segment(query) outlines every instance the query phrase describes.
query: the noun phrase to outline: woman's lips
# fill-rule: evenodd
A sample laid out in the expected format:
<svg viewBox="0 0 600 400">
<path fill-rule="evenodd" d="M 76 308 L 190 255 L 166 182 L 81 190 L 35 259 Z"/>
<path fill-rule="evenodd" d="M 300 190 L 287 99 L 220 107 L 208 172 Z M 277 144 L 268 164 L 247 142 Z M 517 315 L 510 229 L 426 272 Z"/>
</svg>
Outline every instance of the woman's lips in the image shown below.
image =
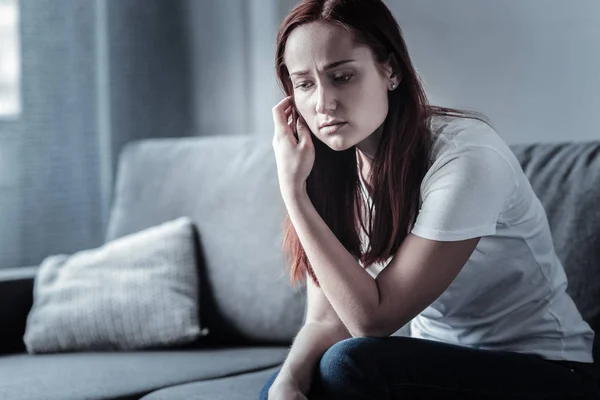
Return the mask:
<svg viewBox="0 0 600 400">
<path fill-rule="evenodd" d="M 346 121 L 341 123 L 338 123 L 321 127 L 320 132 L 324 134 L 329 134 L 334 133 L 338 131 L 347 125 Z"/>
</svg>

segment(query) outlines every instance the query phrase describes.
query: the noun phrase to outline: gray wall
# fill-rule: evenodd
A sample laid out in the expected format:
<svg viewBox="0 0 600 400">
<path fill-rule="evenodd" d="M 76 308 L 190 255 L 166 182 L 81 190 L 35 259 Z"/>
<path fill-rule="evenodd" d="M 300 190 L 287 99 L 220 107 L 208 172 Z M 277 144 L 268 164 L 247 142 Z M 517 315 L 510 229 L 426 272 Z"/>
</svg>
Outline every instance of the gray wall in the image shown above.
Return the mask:
<svg viewBox="0 0 600 400">
<path fill-rule="evenodd" d="M 105 7 L 104 19 L 99 18 L 99 23 L 105 24 L 105 31 L 97 33 L 105 38 L 108 55 L 107 60 L 98 60 L 98 68 L 108 68 L 107 74 L 109 85 L 106 104 L 109 108 L 108 118 L 110 123 L 108 130 L 99 134 L 110 137 L 109 152 L 103 156 L 111 158 L 109 176 L 114 178 L 118 155 L 124 144 L 133 140 L 155 137 L 177 137 L 194 135 L 196 131 L 193 113 L 193 88 L 190 83 L 192 72 L 186 0 L 99 0 Z M 111 201 L 112 179 L 107 179 L 107 187 L 103 188 L 106 203 Z"/>
<path fill-rule="evenodd" d="M 600 139 L 600 133 L 595 116 L 600 105 L 600 1 L 595 0 L 501 0 L 387 0 L 403 30 L 412 56 L 433 103 L 475 109 L 488 115 L 504 139 L 510 143 L 578 141 Z"/>
<path fill-rule="evenodd" d="M 283 97 L 275 81 L 274 54 L 277 30 L 283 15 L 279 8 L 279 0 L 262 0 L 258 1 L 238 0 L 187 0 L 187 12 L 190 37 L 192 82 L 194 96 L 193 105 L 195 120 L 195 131 L 197 135 L 210 135 L 244 133 L 253 133 L 270 136 L 273 131 L 272 125 L 271 108 Z"/>
</svg>

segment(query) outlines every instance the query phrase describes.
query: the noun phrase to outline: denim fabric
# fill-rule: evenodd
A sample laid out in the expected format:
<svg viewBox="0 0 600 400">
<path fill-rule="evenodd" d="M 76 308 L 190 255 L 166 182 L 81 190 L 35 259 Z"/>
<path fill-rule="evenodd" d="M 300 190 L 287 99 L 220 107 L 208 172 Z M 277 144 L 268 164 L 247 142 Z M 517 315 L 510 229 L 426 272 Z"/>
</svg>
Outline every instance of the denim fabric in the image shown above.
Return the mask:
<svg viewBox="0 0 600 400">
<path fill-rule="evenodd" d="M 320 399 L 368 400 L 415 399 L 563 399 L 600 399 L 597 383 L 593 377 L 587 375 L 586 364 L 550 361 L 534 355 L 484 350 L 407 337 L 365 338 L 347 339 L 335 344 L 322 356 L 308 396 L 309 400 Z M 259 400 L 266 400 L 269 389 L 276 377 L 276 372 L 266 383 L 259 395 Z"/>
</svg>

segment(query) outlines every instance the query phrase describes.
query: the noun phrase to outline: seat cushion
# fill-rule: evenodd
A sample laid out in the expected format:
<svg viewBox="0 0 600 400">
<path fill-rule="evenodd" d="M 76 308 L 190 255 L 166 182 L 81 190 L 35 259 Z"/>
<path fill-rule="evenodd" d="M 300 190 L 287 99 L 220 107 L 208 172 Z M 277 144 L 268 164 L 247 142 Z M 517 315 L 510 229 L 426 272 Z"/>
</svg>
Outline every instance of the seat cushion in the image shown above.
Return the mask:
<svg viewBox="0 0 600 400">
<path fill-rule="evenodd" d="M 16 354 L 0 356 L 0 400 L 76 400 L 137 399 L 151 392 L 165 387 L 208 379 L 216 379 L 242 373 L 255 371 L 273 367 L 283 363 L 288 347 L 246 347 L 244 348 L 232 348 L 192 350 L 175 350 L 132 352 L 47 354 L 41 355 Z"/>
<path fill-rule="evenodd" d="M 268 380 L 280 367 L 276 367 L 255 372 L 224 378 L 206 381 L 190 383 L 167 388 L 156 391 L 142 398 L 141 400 L 248 400 L 257 399 L 260 391 Z"/>
</svg>

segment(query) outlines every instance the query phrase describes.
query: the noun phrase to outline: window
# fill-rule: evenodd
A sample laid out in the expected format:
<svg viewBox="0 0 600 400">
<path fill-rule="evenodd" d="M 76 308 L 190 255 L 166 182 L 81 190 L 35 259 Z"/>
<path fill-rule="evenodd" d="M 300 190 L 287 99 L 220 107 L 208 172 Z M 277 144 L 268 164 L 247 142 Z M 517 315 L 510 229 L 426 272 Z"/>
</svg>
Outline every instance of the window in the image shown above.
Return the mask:
<svg viewBox="0 0 600 400">
<path fill-rule="evenodd" d="M 21 111 L 20 78 L 19 26 L 18 0 L 0 0 L 0 119 L 9 119 L 18 117 Z"/>
</svg>

